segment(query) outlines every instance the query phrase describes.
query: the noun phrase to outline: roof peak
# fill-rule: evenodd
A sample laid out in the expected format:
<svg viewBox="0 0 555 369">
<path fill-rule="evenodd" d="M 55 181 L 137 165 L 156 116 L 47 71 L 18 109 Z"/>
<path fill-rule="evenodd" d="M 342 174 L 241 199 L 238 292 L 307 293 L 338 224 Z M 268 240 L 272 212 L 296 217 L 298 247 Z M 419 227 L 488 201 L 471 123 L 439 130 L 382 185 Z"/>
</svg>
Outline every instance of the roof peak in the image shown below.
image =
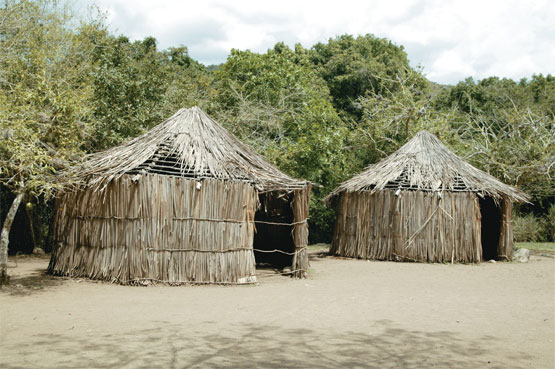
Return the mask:
<svg viewBox="0 0 555 369">
<path fill-rule="evenodd" d="M 497 198 L 507 196 L 516 201 L 528 201 L 528 196 L 517 189 L 503 183 L 492 176 L 474 167 L 459 157 L 450 150 L 434 135 L 427 131 L 421 130 L 413 138 L 392 154 L 376 163 L 368 166 L 365 170 L 344 182 L 329 195 L 328 199 L 343 191 L 377 191 L 389 188 L 409 189 L 435 191 L 458 191 L 477 192 Z"/>
<path fill-rule="evenodd" d="M 140 136 L 125 144 L 94 155 L 85 164 L 81 177 L 91 184 L 108 181 L 126 174 L 163 174 L 191 178 L 211 178 L 231 180 L 245 180 L 253 182 L 259 188 L 265 190 L 303 188 L 308 182 L 291 178 L 272 165 L 262 156 L 246 145 L 215 121 L 196 105 L 192 107 L 180 109 L 172 116 Z"/>
</svg>

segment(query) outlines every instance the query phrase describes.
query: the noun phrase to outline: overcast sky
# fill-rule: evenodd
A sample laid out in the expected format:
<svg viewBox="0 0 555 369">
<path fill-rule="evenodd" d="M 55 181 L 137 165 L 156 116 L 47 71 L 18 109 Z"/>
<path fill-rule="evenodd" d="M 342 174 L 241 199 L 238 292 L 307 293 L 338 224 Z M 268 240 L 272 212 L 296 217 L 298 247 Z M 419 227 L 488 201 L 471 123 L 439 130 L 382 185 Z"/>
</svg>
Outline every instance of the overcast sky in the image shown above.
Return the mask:
<svg viewBox="0 0 555 369">
<path fill-rule="evenodd" d="M 385 0 L 363 1 L 338 0 L 334 1 L 280 0 L 267 1 L 213 0 L 180 1 L 164 0 L 89 0 L 108 13 L 108 21 L 113 32 L 125 35 L 134 40 L 150 36 L 156 37 L 160 49 L 182 45 L 187 46 L 191 57 L 206 65 L 224 63 L 232 48 L 263 52 L 281 40 L 291 47 L 297 42 L 308 48 L 318 42 L 326 42 L 329 38 L 346 33 L 356 35 L 369 33 L 392 40 L 395 44 L 404 46 L 412 66 L 420 65 L 429 79 L 438 83 L 453 84 L 470 76 L 477 80 L 494 75 L 518 80 L 536 74 L 555 74 L 555 0 L 523 0 L 519 1 L 469 0 Z"/>
</svg>

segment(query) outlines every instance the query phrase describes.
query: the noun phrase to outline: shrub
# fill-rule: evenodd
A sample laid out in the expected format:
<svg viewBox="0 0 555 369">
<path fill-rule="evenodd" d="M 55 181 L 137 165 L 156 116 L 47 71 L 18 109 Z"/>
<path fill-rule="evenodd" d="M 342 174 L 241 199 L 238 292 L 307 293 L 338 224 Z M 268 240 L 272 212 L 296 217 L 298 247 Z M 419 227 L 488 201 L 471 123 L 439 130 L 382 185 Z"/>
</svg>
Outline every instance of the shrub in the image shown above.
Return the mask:
<svg viewBox="0 0 555 369">
<path fill-rule="evenodd" d="M 524 216 L 517 216 L 513 218 L 513 230 L 514 240 L 517 242 L 536 242 L 541 241 L 543 228 L 542 226 L 542 222 L 532 214 L 528 214 Z"/>
<path fill-rule="evenodd" d="M 551 204 L 548 211 L 542 219 L 542 226 L 543 224 L 542 235 L 543 241 L 555 242 L 555 204 Z"/>
</svg>

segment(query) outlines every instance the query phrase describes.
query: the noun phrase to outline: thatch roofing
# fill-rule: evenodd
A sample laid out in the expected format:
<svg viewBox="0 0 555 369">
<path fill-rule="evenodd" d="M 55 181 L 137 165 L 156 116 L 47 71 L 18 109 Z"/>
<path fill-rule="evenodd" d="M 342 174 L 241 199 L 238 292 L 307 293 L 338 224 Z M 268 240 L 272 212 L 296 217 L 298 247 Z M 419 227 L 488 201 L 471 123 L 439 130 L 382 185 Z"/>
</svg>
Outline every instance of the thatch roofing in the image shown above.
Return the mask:
<svg viewBox="0 0 555 369">
<path fill-rule="evenodd" d="M 260 190 L 284 189 L 288 190 L 302 188 L 309 182 L 294 179 L 283 173 L 221 126 L 199 108 L 195 107 L 188 109 L 181 109 L 171 117 L 144 134 L 123 145 L 92 155 L 79 170 L 79 178 L 90 186 L 101 185 L 125 174 L 139 175 L 149 173 L 164 174 L 192 178 L 215 178 L 225 180 L 244 180 L 252 182 Z"/>
<path fill-rule="evenodd" d="M 385 189 L 406 189 L 436 191 L 455 191 L 476 192 L 485 196 L 490 196 L 496 199 L 506 197 L 514 201 L 525 202 L 529 200 L 529 196 L 517 189 L 501 182 L 494 177 L 474 167 L 453 153 L 438 139 L 432 134 L 426 131 L 420 131 L 412 139 L 393 154 L 375 164 L 368 166 L 364 171 L 344 182 L 331 193 L 324 201 L 328 202 L 342 191 L 352 192 L 363 191 L 379 191 Z"/>
</svg>

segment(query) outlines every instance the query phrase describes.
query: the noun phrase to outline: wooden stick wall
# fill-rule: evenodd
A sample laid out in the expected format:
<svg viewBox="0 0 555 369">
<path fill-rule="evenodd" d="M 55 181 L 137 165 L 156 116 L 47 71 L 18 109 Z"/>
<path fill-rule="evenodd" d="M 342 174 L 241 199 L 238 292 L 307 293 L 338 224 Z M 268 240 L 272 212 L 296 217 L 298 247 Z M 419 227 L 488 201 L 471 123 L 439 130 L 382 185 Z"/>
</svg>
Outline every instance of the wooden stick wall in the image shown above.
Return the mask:
<svg viewBox="0 0 555 369">
<path fill-rule="evenodd" d="M 341 193 L 337 208 L 337 214 L 331 250 L 332 254 L 349 257 L 368 259 L 440 262 L 460 262 L 467 263 L 480 262 L 482 257 L 481 240 L 481 219 L 478 199 L 474 193 L 444 192 L 439 196 L 436 192 L 413 191 L 400 191 L 397 196 L 393 190 L 384 190 L 373 193 L 366 191 Z"/>
<path fill-rule="evenodd" d="M 253 220 L 258 201 L 257 192 L 249 182 L 212 180 L 208 179 L 199 182 L 169 176 L 145 175 L 135 183 L 128 175 L 112 181 L 102 193 L 85 190 L 68 194 L 59 200 L 55 226 L 55 248 L 49 268 L 51 273 L 100 279 L 123 283 L 157 281 L 171 283 L 247 283 L 255 281 L 255 262 L 252 249 L 254 230 Z"/>
</svg>

